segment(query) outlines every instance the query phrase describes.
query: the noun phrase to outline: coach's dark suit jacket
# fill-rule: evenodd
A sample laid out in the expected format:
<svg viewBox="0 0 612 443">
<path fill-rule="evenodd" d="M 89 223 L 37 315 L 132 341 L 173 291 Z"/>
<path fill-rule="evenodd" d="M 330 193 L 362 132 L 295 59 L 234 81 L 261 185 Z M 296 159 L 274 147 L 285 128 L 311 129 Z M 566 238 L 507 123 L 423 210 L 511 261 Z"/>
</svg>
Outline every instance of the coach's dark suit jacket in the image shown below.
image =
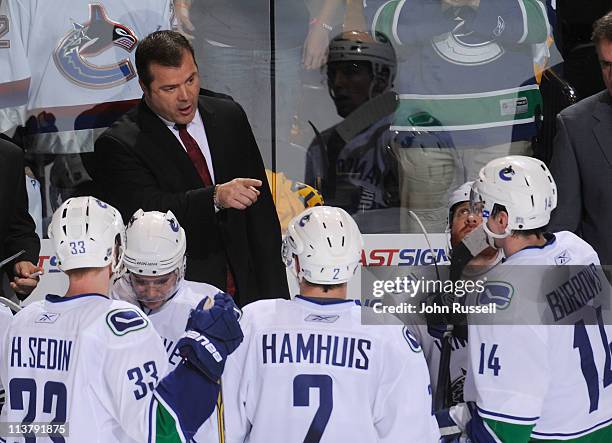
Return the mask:
<svg viewBox="0 0 612 443">
<path fill-rule="evenodd" d="M 560 113 L 557 120 L 557 133 L 550 168 L 558 188 L 558 205 L 552 216 L 548 229 L 553 232 L 563 230 L 575 231 L 598 252 L 602 264 L 612 264 L 612 99 L 608 92 L 604 90 L 575 104 Z"/>
<path fill-rule="evenodd" d="M 260 298 L 288 297 L 288 289 L 285 269 L 281 257 L 281 230 L 266 178 L 263 162 L 246 116 L 241 107 L 232 100 L 210 96 L 201 90 L 199 107 L 211 152 L 215 182 L 221 184 L 239 177 L 260 179 L 263 183 L 258 201 L 246 210 L 226 209 L 215 214 L 213 202 L 213 187 L 205 187 L 187 154 L 176 138 L 166 126 L 151 110 L 143 100 L 117 121 L 96 140 L 94 154 L 87 162 L 87 168 L 94 180 L 100 197 L 117 208 L 126 222 L 137 209 L 166 211 L 171 209 L 187 233 L 187 279 L 209 283 L 222 289 L 226 288 L 226 262 L 230 263 L 237 289 L 237 302 L 242 305 Z"/>
<path fill-rule="evenodd" d="M 16 262 L 27 260 L 37 265 L 39 259 L 40 241 L 35 231 L 35 224 L 28 212 L 28 204 L 25 180 L 23 153 L 22 149 L 10 142 L 0 138 L 0 261 L 24 249 L 25 253 L 8 264 L 3 268 L 11 279 L 13 276 L 13 267 Z"/>
</svg>

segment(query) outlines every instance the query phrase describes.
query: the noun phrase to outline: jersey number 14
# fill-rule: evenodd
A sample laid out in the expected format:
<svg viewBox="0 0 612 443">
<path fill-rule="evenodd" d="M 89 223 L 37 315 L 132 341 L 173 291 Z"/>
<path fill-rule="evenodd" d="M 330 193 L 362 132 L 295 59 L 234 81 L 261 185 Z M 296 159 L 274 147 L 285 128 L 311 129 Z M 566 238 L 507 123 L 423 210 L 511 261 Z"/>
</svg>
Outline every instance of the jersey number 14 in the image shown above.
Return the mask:
<svg viewBox="0 0 612 443">
<path fill-rule="evenodd" d="M 595 363 L 593 349 L 589 339 L 584 321 L 581 320 L 574 324 L 574 336 L 573 347 L 579 350 L 581 365 L 581 369 L 587 385 L 590 403 L 589 414 L 599 408 L 599 374 Z M 601 342 L 604 348 L 605 360 L 603 371 L 603 386 L 605 390 L 612 382 L 612 362 L 610 346 L 602 317 L 602 307 L 597 307 L 596 312 Z"/>
</svg>

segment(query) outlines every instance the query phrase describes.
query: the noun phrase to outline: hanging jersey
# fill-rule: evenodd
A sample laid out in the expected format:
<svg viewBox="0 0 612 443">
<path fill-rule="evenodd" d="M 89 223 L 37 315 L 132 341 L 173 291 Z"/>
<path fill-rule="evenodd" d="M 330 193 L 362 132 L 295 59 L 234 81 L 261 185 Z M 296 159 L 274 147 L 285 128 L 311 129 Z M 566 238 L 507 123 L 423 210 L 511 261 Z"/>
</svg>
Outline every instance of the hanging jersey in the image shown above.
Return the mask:
<svg viewBox="0 0 612 443">
<path fill-rule="evenodd" d="M 203 283 L 182 280 L 177 293 L 160 308 L 152 311 L 141 305 L 154 327 L 162 339 L 164 347 L 168 356 L 168 371 L 172 370 L 181 360 L 180 352 L 175 347 L 178 340 L 184 333 L 191 310 L 195 308 L 201 300 L 208 297 L 212 298 L 221 291 L 214 286 Z M 217 408 L 194 437 L 195 442 L 199 443 L 208 442 L 223 442 L 223 416 L 221 396 Z M 111 295 L 113 299 L 128 301 L 139 306 L 128 279 L 124 276 L 114 284 Z"/>
<path fill-rule="evenodd" d="M 499 1 L 481 2 L 477 10 L 466 7 L 454 9 L 460 13 L 455 16 L 451 7 L 444 11 L 441 2 L 418 0 L 391 0 L 380 6 L 373 19 L 373 30 L 382 32 L 392 40 L 400 60 L 397 90 L 400 94 L 400 106 L 391 129 L 398 131 L 444 131 L 450 133 L 456 146 L 496 145 L 521 140 L 530 140 L 536 133 L 535 116 L 542 111 L 542 101 L 534 71 L 534 51 L 545 44 L 551 32 L 544 5 L 537 0 Z M 420 113 L 434 116 L 430 121 L 415 121 L 414 116 Z"/>
<path fill-rule="evenodd" d="M 612 431 L 612 381 L 610 341 L 612 337 L 612 326 L 603 323 L 601 298 L 595 292 L 603 294 L 607 284 L 604 276 L 592 272 L 599 263 L 598 256 L 591 246 L 570 232 L 561 232 L 553 235 L 547 235 L 547 242 L 544 246 L 526 248 L 513 255 L 495 269 L 495 280 L 505 282 L 513 290 L 505 302 L 511 306 L 516 298 L 530 294 L 534 287 L 543 297 L 551 292 L 538 290 L 548 282 L 539 282 L 520 274 L 514 267 L 550 266 L 559 271 L 559 265 L 569 265 L 559 288 L 577 303 L 584 299 L 580 293 L 586 294 L 592 291 L 593 299 L 574 312 L 576 323 L 568 325 L 503 325 L 469 324 L 469 352 L 468 373 L 465 388 L 465 400 L 476 401 L 479 415 L 484 418 L 520 425 L 535 425 L 531 437 L 535 439 L 572 441 L 579 438 L 586 442 L 590 434 L 607 427 Z"/>
<path fill-rule="evenodd" d="M 2 422 L 21 422 L 68 423 L 68 442 L 145 442 L 154 432 L 158 400 L 153 391 L 167 369 L 167 357 L 160 339 L 146 316 L 137 308 L 126 302 L 111 300 L 99 294 L 83 294 L 68 298 L 49 295 L 44 300 L 30 304 L 14 317 L 9 330 L 0 346 L 0 378 L 6 383 L 7 397 L 2 413 Z M 23 437 L 10 436 L 6 442 L 24 442 Z M 39 442 L 58 441 L 45 437 L 38 437 Z"/>
<path fill-rule="evenodd" d="M 29 147 L 40 151 L 60 153 L 79 152 L 93 149 L 94 134 L 91 129 L 104 128 L 134 104 L 133 100 L 142 96 L 136 73 L 134 55 L 137 44 L 150 33 L 162 29 L 170 29 L 173 19 L 172 1 L 166 0 L 103 0 L 93 3 L 82 1 L 60 0 L 51 2 L 43 0 L 3 0 L 3 8 L 8 20 L 10 34 L 4 37 L 8 43 L 0 51 L 7 54 L 9 63 L 0 65 L 0 84 L 18 91 L 10 95 L 10 103 L 0 103 L 0 109 L 9 106 L 4 117 L 16 117 L 10 107 L 24 104 L 30 118 L 26 127 L 31 138 Z M 3 125 L 9 127 L 25 123 L 21 121 L 5 121 Z"/>
<path fill-rule="evenodd" d="M 244 307 L 241 323 L 245 336 L 244 342 L 228 360 L 223 378 L 226 407 L 227 442 L 260 442 L 273 443 L 305 441 L 338 442 L 387 442 L 409 441 L 426 443 L 439 441 L 439 431 L 431 410 L 431 398 L 428 373 L 420 347 L 408 330 L 400 326 L 366 326 L 361 324 L 361 308 L 352 300 L 338 300 L 326 305 L 297 295 L 293 300 L 261 300 Z"/>
</svg>

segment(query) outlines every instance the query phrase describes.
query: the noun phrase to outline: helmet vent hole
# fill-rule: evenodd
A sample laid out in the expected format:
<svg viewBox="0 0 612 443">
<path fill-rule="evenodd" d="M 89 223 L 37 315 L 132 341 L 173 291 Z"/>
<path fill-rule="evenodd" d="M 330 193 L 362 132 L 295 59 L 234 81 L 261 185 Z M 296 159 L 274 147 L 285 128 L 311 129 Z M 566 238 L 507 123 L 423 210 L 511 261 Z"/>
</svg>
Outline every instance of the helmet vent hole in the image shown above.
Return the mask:
<svg viewBox="0 0 612 443">
<path fill-rule="evenodd" d="M 535 207 L 534 199 L 533 195 L 531 195 L 531 199 L 532 207 Z"/>
<path fill-rule="evenodd" d="M 323 222 L 322 224 L 324 229 L 326 229 L 326 224 Z"/>
<path fill-rule="evenodd" d="M 343 226 L 343 224 L 341 220 L 340 219 L 339 223 L 342 228 Z"/>
<path fill-rule="evenodd" d="M 526 185 L 529 186 L 530 186 L 529 181 L 528 182 L 527 178 L 525 178 Z"/>
<path fill-rule="evenodd" d="M 327 237 L 327 241 L 331 249 L 332 245 L 331 241 L 329 237 Z"/>
<path fill-rule="evenodd" d="M 343 235 L 342 240 L 342 244 L 341 242 L 343 248 L 345 244 L 345 238 Z"/>
<path fill-rule="evenodd" d="M 62 228 L 65 236 L 66 234 L 67 236 L 67 232 L 66 225 L 63 225 Z"/>
<path fill-rule="evenodd" d="M 64 209 L 62 213 L 62 218 L 66 218 L 67 210 L 68 208 L 67 207 L 65 208 Z"/>
<path fill-rule="evenodd" d="M 309 244 L 309 247 L 314 250 L 314 246 L 313 248 L 312 244 Z"/>
</svg>

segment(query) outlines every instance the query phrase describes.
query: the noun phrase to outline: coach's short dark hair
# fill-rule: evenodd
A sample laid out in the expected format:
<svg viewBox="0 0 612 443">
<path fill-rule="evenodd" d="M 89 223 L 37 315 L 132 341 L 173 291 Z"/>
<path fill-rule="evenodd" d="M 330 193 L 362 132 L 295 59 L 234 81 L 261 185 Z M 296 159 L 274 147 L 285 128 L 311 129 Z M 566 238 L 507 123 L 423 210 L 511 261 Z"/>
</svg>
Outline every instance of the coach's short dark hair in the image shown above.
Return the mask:
<svg viewBox="0 0 612 443">
<path fill-rule="evenodd" d="M 151 33 L 141 41 L 136 50 L 135 57 L 136 67 L 138 75 L 143 84 L 148 88 L 153 80 L 149 67 L 153 63 L 169 67 L 180 67 L 184 51 L 188 51 L 192 56 L 195 61 L 194 49 L 187 39 L 179 32 L 167 30 L 162 30 Z"/>
<path fill-rule="evenodd" d="M 593 26 L 592 40 L 597 46 L 602 40 L 606 40 L 612 42 L 612 10 L 605 15 L 596 21 Z"/>
</svg>

